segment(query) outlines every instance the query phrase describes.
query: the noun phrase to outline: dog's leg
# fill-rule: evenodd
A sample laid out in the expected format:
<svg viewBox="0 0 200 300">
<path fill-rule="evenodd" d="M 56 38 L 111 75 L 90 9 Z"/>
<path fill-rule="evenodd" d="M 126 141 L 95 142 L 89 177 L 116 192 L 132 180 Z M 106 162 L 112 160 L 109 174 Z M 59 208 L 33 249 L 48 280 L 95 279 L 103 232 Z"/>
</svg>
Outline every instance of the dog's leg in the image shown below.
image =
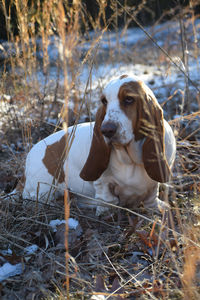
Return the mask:
<svg viewBox="0 0 200 300">
<path fill-rule="evenodd" d="M 109 181 L 108 180 L 107 181 L 105 176 L 102 176 L 101 178 L 94 182 L 95 194 L 95 198 L 98 199 L 102 200 L 108 203 L 116 204 L 116 206 L 119 202 L 119 198 L 114 195 L 111 193 L 109 185 L 110 185 Z M 99 216 L 105 212 L 109 209 L 109 206 L 110 205 L 106 206 L 102 203 L 102 205 L 100 201 L 97 202 L 96 215 Z"/>
<path fill-rule="evenodd" d="M 159 185 L 157 182 L 147 198 L 144 201 L 144 207 L 147 208 L 154 209 L 162 213 L 164 211 L 168 210 L 169 208 L 169 207 L 168 203 L 165 202 L 160 200 L 158 197 L 159 191 Z"/>
</svg>

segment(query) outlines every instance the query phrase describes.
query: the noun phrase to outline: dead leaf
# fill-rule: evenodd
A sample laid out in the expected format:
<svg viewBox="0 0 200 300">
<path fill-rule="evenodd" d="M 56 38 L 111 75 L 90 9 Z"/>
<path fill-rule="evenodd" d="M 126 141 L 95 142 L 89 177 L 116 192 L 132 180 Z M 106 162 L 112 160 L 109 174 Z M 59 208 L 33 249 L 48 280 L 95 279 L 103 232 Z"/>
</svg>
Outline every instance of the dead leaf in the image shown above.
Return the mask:
<svg viewBox="0 0 200 300">
<path fill-rule="evenodd" d="M 135 233 L 137 227 L 138 219 L 139 218 L 132 218 L 132 217 L 128 215 L 128 220 L 130 227 L 126 230 L 125 234 L 126 238 L 134 233 Z"/>
<path fill-rule="evenodd" d="M 92 298 L 90 298 L 95 300 L 98 299 L 104 299 L 108 297 L 111 300 L 121 300 L 123 299 L 121 295 L 119 295 L 123 293 L 123 289 L 121 287 L 119 282 L 118 277 L 115 277 L 111 288 L 109 289 L 107 288 L 104 280 L 102 276 L 101 275 L 97 275 L 96 277 L 95 292 Z M 110 298 L 109 296 L 110 293 Z"/>
<path fill-rule="evenodd" d="M 2 257 L 8 262 L 13 265 L 14 265 L 22 261 L 23 257 L 22 259 L 22 256 L 15 255 L 17 254 L 14 252 L 10 255 L 4 255 L 0 253 L 1 258 Z"/>
<path fill-rule="evenodd" d="M 148 232 L 144 230 L 142 231 L 136 231 L 137 234 L 141 240 L 145 245 L 147 247 L 152 248 L 155 244 L 156 246 L 156 244 L 153 239 L 150 238 L 150 236 L 149 232 Z"/>
<path fill-rule="evenodd" d="M 97 275 L 96 277 L 95 292 L 102 292 L 106 290 L 107 290 L 103 279 L 101 275 Z"/>
<path fill-rule="evenodd" d="M 112 284 L 111 291 L 110 289 L 111 293 L 115 292 L 117 294 L 122 294 L 124 291 L 122 287 L 120 285 L 118 277 L 115 277 L 113 283 Z"/>
</svg>

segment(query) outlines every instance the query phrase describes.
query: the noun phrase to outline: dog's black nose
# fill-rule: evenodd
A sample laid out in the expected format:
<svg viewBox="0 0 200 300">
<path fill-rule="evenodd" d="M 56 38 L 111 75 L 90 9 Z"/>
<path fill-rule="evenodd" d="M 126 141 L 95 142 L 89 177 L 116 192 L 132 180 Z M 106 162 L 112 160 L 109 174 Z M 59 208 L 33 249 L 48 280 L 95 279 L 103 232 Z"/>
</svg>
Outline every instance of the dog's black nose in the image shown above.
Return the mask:
<svg viewBox="0 0 200 300">
<path fill-rule="evenodd" d="M 111 122 L 107 122 L 103 124 L 102 123 L 101 130 L 102 134 L 106 137 L 108 138 L 112 138 L 116 132 L 117 130 L 117 125 L 115 123 Z"/>
</svg>

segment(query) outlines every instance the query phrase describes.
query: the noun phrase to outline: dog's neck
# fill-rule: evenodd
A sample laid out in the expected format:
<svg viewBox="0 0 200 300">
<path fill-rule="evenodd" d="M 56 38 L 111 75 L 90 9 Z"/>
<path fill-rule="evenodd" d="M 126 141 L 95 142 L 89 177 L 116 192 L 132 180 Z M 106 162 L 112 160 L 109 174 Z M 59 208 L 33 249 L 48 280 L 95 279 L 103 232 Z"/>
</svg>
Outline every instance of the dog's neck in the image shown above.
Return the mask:
<svg viewBox="0 0 200 300">
<path fill-rule="evenodd" d="M 140 165 L 143 164 L 142 157 L 142 146 L 144 142 L 144 139 L 136 142 L 134 138 L 133 138 L 129 144 L 125 145 L 113 144 L 113 150 L 115 153 L 119 161 L 125 164 L 136 164 Z"/>
</svg>

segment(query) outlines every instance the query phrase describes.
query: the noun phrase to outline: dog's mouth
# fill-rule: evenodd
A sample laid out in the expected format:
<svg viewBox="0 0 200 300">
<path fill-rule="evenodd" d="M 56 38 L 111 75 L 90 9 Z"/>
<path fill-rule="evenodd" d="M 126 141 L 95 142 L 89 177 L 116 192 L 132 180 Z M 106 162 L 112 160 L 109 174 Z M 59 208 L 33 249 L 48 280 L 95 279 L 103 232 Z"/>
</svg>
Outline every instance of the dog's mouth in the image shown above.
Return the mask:
<svg viewBox="0 0 200 300">
<path fill-rule="evenodd" d="M 111 137 L 107 137 L 104 135 L 103 134 L 105 142 L 109 145 L 116 145 L 114 144 L 118 145 L 122 145 L 122 144 L 119 138 L 118 137 L 116 133 L 115 135 Z"/>
<path fill-rule="evenodd" d="M 116 136 L 117 137 L 113 137 L 109 139 L 107 138 L 106 137 L 106 141 L 108 145 L 117 147 L 117 148 L 121 147 L 125 147 L 125 148 L 131 143 L 132 139 L 129 141 L 123 141 Z"/>
</svg>

